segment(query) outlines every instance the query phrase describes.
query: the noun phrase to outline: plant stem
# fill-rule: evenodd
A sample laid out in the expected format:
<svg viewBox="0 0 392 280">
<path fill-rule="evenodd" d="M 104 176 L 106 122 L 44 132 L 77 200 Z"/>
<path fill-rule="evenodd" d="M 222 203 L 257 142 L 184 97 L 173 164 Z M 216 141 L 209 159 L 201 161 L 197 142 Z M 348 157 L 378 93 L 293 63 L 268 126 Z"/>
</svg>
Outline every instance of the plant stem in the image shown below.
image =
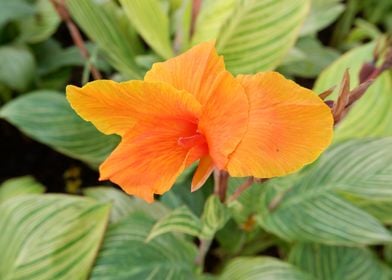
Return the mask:
<svg viewBox="0 0 392 280">
<path fill-rule="evenodd" d="M 227 172 L 222 170 L 215 170 L 214 173 L 214 194 L 217 195 L 222 203 L 225 201 L 227 189 L 228 187 L 228 182 L 229 176 Z"/>
<path fill-rule="evenodd" d="M 200 239 L 198 254 L 195 260 L 196 265 L 200 267 L 203 272 L 204 267 L 205 259 L 207 253 L 211 245 L 212 241 L 211 239 Z"/>
</svg>

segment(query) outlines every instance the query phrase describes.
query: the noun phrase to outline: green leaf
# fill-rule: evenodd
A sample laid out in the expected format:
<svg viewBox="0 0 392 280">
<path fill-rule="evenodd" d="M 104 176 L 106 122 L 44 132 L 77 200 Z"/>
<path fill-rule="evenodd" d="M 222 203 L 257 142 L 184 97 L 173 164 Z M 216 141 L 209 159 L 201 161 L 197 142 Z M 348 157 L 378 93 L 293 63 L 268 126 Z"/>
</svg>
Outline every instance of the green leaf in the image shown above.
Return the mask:
<svg viewBox="0 0 392 280">
<path fill-rule="evenodd" d="M 386 72 L 379 77 L 360 100 L 356 103 L 342 122 L 338 126 L 335 131 L 334 140 L 336 142 L 356 138 L 390 136 L 392 135 L 392 122 L 389 120 L 392 119 L 392 96 L 390 93 L 392 90 L 392 78 L 390 73 Z M 362 64 L 372 60 L 372 55 L 375 45 L 374 43 L 370 43 L 354 49 L 342 56 L 325 70 L 321 74 L 317 80 L 314 89 L 315 91 L 320 93 L 327 89 L 340 84 L 345 69 L 349 68 L 350 74 L 350 82 L 352 88 L 358 85 L 358 75 Z M 336 100 L 338 88 L 337 88 L 331 98 Z"/>
<path fill-rule="evenodd" d="M 216 195 L 211 195 L 207 200 L 204 206 L 203 214 L 201 219 L 202 225 L 201 238 L 206 239 L 212 239 L 216 232 L 222 228 L 226 223 L 230 217 L 230 213 L 226 207 L 219 199 Z"/>
<path fill-rule="evenodd" d="M 343 0 L 311 0 L 311 7 L 310 12 L 306 19 L 301 31 L 300 35 L 302 36 L 314 34 L 328 26 L 335 21 L 344 10 L 346 6 L 340 2 Z"/>
<path fill-rule="evenodd" d="M 18 177 L 7 180 L 3 182 L 0 186 L 0 204 L 5 201 L 9 199 L 20 195 L 31 194 L 41 194 L 45 192 L 45 187 L 34 179 L 33 177 L 29 176 L 25 176 L 21 177 Z"/>
<path fill-rule="evenodd" d="M 120 0 L 120 1 L 129 20 L 144 39 L 155 51 L 164 58 L 167 59 L 173 56 L 170 39 L 169 18 L 168 16 L 161 7 L 158 0 Z"/>
<path fill-rule="evenodd" d="M 192 243 L 170 234 L 166 234 L 156 238 L 148 243 L 144 242 L 153 225 L 154 221 L 147 216 L 140 213 L 135 213 L 115 224 L 112 224 L 107 231 L 104 242 L 99 254 L 91 276 L 91 280 L 106 279 L 126 280 L 155 279 L 195 279 L 195 272 L 196 268 L 194 262 L 196 255 L 196 248 Z"/>
<path fill-rule="evenodd" d="M 385 280 L 390 279 L 391 276 L 386 268 L 374 255 L 369 249 L 362 248 L 339 247 L 314 244 L 299 243 L 294 246 L 290 252 L 289 261 L 293 264 L 312 275 L 317 279 L 324 280 L 338 280 L 342 279 L 349 280 L 370 280 L 374 279 Z"/>
<path fill-rule="evenodd" d="M 303 0 L 293 1 L 291 0 L 244 0 L 238 1 L 233 13 L 221 28 L 217 40 L 217 46 L 218 52 L 224 56 L 227 67 L 233 74 L 244 74 L 273 69 L 278 66 L 281 61 L 294 44 L 299 32 L 302 23 L 306 16 L 309 6 L 309 0 Z"/>
<path fill-rule="evenodd" d="M 0 7 L 1 5 L 0 14 L 0 28 L 5 24 L 8 22 L 13 20 L 22 18 L 33 15 L 35 10 L 33 5 L 23 0 L 0 0 Z"/>
<path fill-rule="evenodd" d="M 304 176 L 290 189 L 280 192 L 270 187 L 262 200 L 262 213 L 259 217 L 259 221 L 265 229 L 272 232 L 289 241 L 311 241 L 334 245 L 345 245 L 376 244 L 391 241 L 392 237 L 384 227 L 374 217 L 340 197 L 338 193 L 350 194 L 354 196 L 366 197 L 370 200 L 390 200 L 391 194 L 388 185 L 390 174 L 392 138 L 387 139 L 352 141 L 333 147 L 315 164 L 306 170 Z"/>
<path fill-rule="evenodd" d="M 83 189 L 83 193 L 87 196 L 95 199 L 98 201 L 105 203 L 110 203 L 111 207 L 110 222 L 115 223 L 135 212 L 140 212 L 144 213 L 154 219 L 158 219 L 164 216 L 170 212 L 164 205 L 159 202 L 155 202 L 151 204 L 149 204 L 142 200 L 135 197 L 132 197 L 123 192 L 112 187 L 101 187 L 91 187 Z"/>
<path fill-rule="evenodd" d="M 311 78 L 316 77 L 323 70 L 335 60 L 339 57 L 339 53 L 333 49 L 325 47 L 316 39 L 312 37 L 305 37 L 299 39 L 294 49 L 290 50 L 290 52 L 281 65 L 278 70 L 283 73 L 287 75 L 292 75 L 300 77 Z"/>
<path fill-rule="evenodd" d="M 200 219 L 193 214 L 185 205 L 181 207 L 174 210 L 166 216 L 159 220 L 153 227 L 146 240 L 148 242 L 157 237 L 163 234 L 171 232 L 181 233 L 188 234 L 192 236 L 198 236 L 201 231 L 201 223 Z"/>
<path fill-rule="evenodd" d="M 109 212 L 109 207 L 95 202 L 89 199 L 66 195 L 25 195 L 10 199 L 0 205 L 0 227 L 2 231 L 0 238 L 0 249 L 2 253 L 0 265 L 0 279 L 6 279 L 86 279 L 89 273 L 104 234 Z"/>
<path fill-rule="evenodd" d="M 380 201 L 376 200 L 370 201 L 372 200 L 361 199 L 355 198 L 353 201 L 357 206 L 374 216 L 384 224 L 392 225 L 392 205 L 391 201 Z"/>
<path fill-rule="evenodd" d="M 50 146 L 56 150 L 69 156 L 86 162 L 94 166 L 100 164 L 114 148 L 118 142 L 118 138 L 113 135 L 109 136 L 101 134 L 91 124 L 80 119 L 71 108 L 64 95 L 54 91 L 47 91 L 41 90 L 24 95 L 6 104 L 0 111 L 0 116 L 8 121 L 17 127 L 26 134 L 36 140 Z"/>
<path fill-rule="evenodd" d="M 135 61 L 135 56 L 143 52 L 143 48 L 137 34 L 126 18 L 124 12 L 116 5 L 114 1 L 74 0 L 69 0 L 65 2 L 71 14 L 79 25 L 88 36 L 99 45 L 105 53 L 109 61 L 117 70 L 121 72 L 129 78 L 137 79 L 142 78 L 143 74 Z"/>
<path fill-rule="evenodd" d="M 37 0 L 35 4 L 36 13 L 34 16 L 28 17 L 19 21 L 18 23 L 20 26 L 21 33 L 18 40 L 25 42 L 31 43 L 35 43 L 43 41 L 51 36 L 57 29 L 61 21 L 52 3 L 48 0 Z"/>
<path fill-rule="evenodd" d="M 286 280 L 304 280 L 312 278 L 300 271 L 293 266 L 289 264 L 270 257 L 239 257 L 229 262 L 227 266 L 224 269 L 219 279 L 224 280 L 228 279 L 233 280 L 256 280 L 263 279 Z"/>
<path fill-rule="evenodd" d="M 28 49 L 24 47 L 18 46 L 2 46 L 0 49 L 0 82 L 11 88 L 20 92 L 27 90 L 32 83 L 35 77 L 35 73 L 36 69 L 34 57 Z"/>
<path fill-rule="evenodd" d="M 195 26 L 195 30 L 194 34 L 192 38 L 192 44 L 195 45 L 199 43 L 211 40 L 216 39 L 223 25 L 234 11 L 238 1 L 236 0 L 203 0 L 201 8 L 196 20 Z"/>
</svg>

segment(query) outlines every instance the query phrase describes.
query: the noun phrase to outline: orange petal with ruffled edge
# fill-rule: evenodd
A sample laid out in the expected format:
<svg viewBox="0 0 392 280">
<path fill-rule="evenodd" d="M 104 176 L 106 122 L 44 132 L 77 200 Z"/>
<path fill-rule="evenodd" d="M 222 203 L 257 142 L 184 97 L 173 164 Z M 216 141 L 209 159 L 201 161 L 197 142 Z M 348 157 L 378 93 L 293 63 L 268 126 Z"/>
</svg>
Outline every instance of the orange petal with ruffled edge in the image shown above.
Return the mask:
<svg viewBox="0 0 392 280">
<path fill-rule="evenodd" d="M 173 119 L 180 118 L 195 122 L 200 113 L 201 107 L 198 101 L 189 93 L 175 88 L 168 84 L 157 82 L 130 81 L 119 83 L 108 80 L 98 80 L 89 83 L 81 88 L 74 86 L 67 86 L 67 98 L 74 110 L 84 119 L 91 122 L 102 132 L 106 134 L 115 134 L 123 135 L 135 125 L 139 120 L 146 122 L 168 119 Z"/>
<path fill-rule="evenodd" d="M 208 155 L 201 158 L 197 168 L 194 174 L 191 185 L 191 191 L 193 192 L 197 190 L 204 185 L 204 184 L 213 171 L 214 169 L 214 165 L 212 160 L 210 156 L 209 157 Z"/>
<path fill-rule="evenodd" d="M 227 165 L 228 157 L 234 150 L 245 133 L 247 123 L 249 106 L 247 97 L 244 89 L 240 83 L 230 73 L 226 71 L 222 57 L 218 55 L 215 49 L 215 42 L 204 42 L 192 48 L 186 52 L 176 57 L 163 62 L 154 64 L 152 68 L 145 76 L 145 81 L 160 81 L 169 83 L 178 89 L 182 89 L 193 94 L 202 105 L 202 113 L 200 118 L 199 129 L 202 134 L 206 137 L 209 147 L 210 156 L 218 168 L 223 169 Z"/>
<path fill-rule="evenodd" d="M 133 129 L 124 135 L 120 144 L 100 167 L 101 180 L 109 179 L 113 182 L 119 185 L 128 193 L 139 197 L 152 203 L 154 194 L 162 194 L 171 188 L 179 174 L 190 164 L 208 153 L 206 146 L 201 143 L 199 148 L 191 148 L 179 145 L 178 139 L 182 137 L 191 137 L 195 132 L 197 125 L 188 121 L 177 119 L 178 120 L 167 121 L 154 125 L 137 124 Z"/>
<path fill-rule="evenodd" d="M 275 72 L 267 72 L 254 75 L 244 75 L 237 78 L 244 87 L 249 98 L 250 106 L 250 111 L 248 129 L 245 136 L 230 158 L 227 168 L 231 176 L 254 176 L 260 178 L 267 178 L 284 175 L 298 170 L 305 165 L 313 162 L 330 143 L 333 135 L 333 118 L 329 107 L 312 91 L 302 87 Z"/>
</svg>

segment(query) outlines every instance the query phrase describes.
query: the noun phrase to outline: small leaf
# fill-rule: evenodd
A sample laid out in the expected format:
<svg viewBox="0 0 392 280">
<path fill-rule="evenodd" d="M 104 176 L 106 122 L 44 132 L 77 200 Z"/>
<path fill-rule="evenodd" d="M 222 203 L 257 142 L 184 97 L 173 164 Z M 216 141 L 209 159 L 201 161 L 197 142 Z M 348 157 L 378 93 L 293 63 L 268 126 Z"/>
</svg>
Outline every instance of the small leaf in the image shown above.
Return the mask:
<svg viewBox="0 0 392 280">
<path fill-rule="evenodd" d="M 220 202 L 219 198 L 215 195 L 211 195 L 207 200 L 204 206 L 203 214 L 201 219 L 202 223 L 202 227 L 201 238 L 206 239 L 212 239 L 216 232 L 222 228 L 226 223 L 230 217 L 230 213 L 224 204 Z"/>
<path fill-rule="evenodd" d="M 6 104 L 0 111 L 0 117 L 4 118 L 32 138 L 43 143 L 68 156 L 82 160 L 94 166 L 96 166 L 102 162 L 118 143 L 118 138 L 113 135 L 108 136 L 102 134 L 95 129 L 95 127 L 79 118 L 71 108 L 64 95 L 54 91 L 47 91 L 41 90 L 24 95 Z"/>
<path fill-rule="evenodd" d="M 193 243 L 169 234 L 165 234 L 154 239 L 148 243 L 144 242 L 153 225 L 154 221 L 147 216 L 140 213 L 134 213 L 117 223 L 110 226 L 108 230 L 91 275 L 91 280 L 122 279 L 132 280 L 149 279 L 196 279 L 196 268 L 194 261 L 196 254 L 196 249 Z"/>
<path fill-rule="evenodd" d="M 164 216 L 170 212 L 164 205 L 159 202 L 155 202 L 151 204 L 149 204 L 142 200 L 135 197 L 132 197 L 123 192 L 112 187 L 101 187 L 91 187 L 83 189 L 83 193 L 87 196 L 95 199 L 100 202 L 106 203 L 110 203 L 111 207 L 110 222 L 115 223 L 135 212 L 141 212 L 149 216 L 154 219 L 158 219 Z"/>
<path fill-rule="evenodd" d="M 88 276 L 104 234 L 109 212 L 109 206 L 97 203 L 92 200 L 75 196 L 63 195 L 24 195 L 15 197 L 6 201 L 0 205 L 0 227 L 2 231 L 0 238 L 0 248 L 2 255 L 0 266 L 0 279 L 86 279 Z"/>
<path fill-rule="evenodd" d="M 120 1 L 129 20 L 144 39 L 156 52 L 164 58 L 167 59 L 173 56 L 173 52 L 171 46 L 170 38 L 169 19 L 167 14 L 165 14 L 158 0 L 120 0 Z"/>
<path fill-rule="evenodd" d="M 245 0 L 237 1 L 233 13 L 221 28 L 217 40 L 217 46 L 218 52 L 224 56 L 227 67 L 233 74 L 249 74 L 276 68 L 287 53 L 294 44 L 303 21 L 309 9 L 310 1 L 306 0 L 299 0 L 295 1 L 289 0 Z"/>
<path fill-rule="evenodd" d="M 12 89 L 22 92 L 28 89 L 31 85 L 35 77 L 35 73 L 36 69 L 34 57 L 28 49 L 24 47 L 18 46 L 2 46 L 0 49 L 0 83 L 4 84 Z"/>
<path fill-rule="evenodd" d="M 174 233 L 174 232 L 188 234 L 192 236 L 199 236 L 201 229 L 201 223 L 200 219 L 193 214 L 185 205 L 181 207 L 174 210 L 166 216 L 159 220 L 153 227 L 146 240 L 148 242 L 157 237 L 163 234 L 171 232 Z"/>
<path fill-rule="evenodd" d="M 0 204 L 8 199 L 21 195 L 32 194 L 41 194 L 45 192 L 45 187 L 34 179 L 33 177 L 29 176 L 25 176 L 21 177 L 18 177 L 10 179 L 4 182 L 0 186 Z"/>
<path fill-rule="evenodd" d="M 289 264 L 279 260 L 273 258 L 267 257 L 241 257 L 233 259 L 228 264 L 225 268 L 224 266 L 223 272 L 218 279 L 224 280 L 228 279 L 233 280 L 256 280 L 263 279 L 286 280 L 301 280 L 312 279 L 311 277 L 300 271 L 293 266 Z"/>
<path fill-rule="evenodd" d="M 317 244 L 312 244 L 301 243 L 294 245 L 290 253 L 289 261 L 293 264 L 312 275 L 317 279 L 324 280 L 338 280 L 342 279 L 349 280 L 368 280 L 372 279 L 387 280 L 391 276 L 388 272 L 386 266 L 381 263 L 369 249 L 365 248 L 340 247 Z"/>
</svg>

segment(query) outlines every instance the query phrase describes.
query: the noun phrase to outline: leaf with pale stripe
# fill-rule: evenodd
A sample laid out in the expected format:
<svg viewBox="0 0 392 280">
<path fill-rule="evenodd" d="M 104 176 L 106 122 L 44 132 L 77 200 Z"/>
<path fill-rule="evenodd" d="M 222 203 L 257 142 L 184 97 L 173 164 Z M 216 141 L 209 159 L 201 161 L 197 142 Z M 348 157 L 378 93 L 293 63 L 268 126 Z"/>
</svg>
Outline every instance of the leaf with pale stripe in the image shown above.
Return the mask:
<svg viewBox="0 0 392 280">
<path fill-rule="evenodd" d="M 32 194 L 41 194 L 45 192 L 45 187 L 40 183 L 36 181 L 33 177 L 29 176 L 25 176 L 21 177 L 18 177 L 7 180 L 3 182 L 0 186 L 0 204 L 8 199 L 21 195 Z"/>
<path fill-rule="evenodd" d="M 225 280 L 229 279 L 232 280 L 256 280 L 263 279 L 286 280 L 301 280 L 312 279 L 311 277 L 304 273 L 300 271 L 292 265 L 276 259 L 268 257 L 240 257 L 232 260 L 224 267 L 223 272 L 218 279 Z"/>
<path fill-rule="evenodd" d="M 167 59 L 173 56 L 170 39 L 169 18 L 160 5 L 159 0 L 119 0 L 129 20 L 144 39 L 156 52 L 164 58 Z"/>
<path fill-rule="evenodd" d="M 306 0 L 299 0 L 295 1 L 289 0 L 242 0 L 237 2 L 233 14 L 231 14 L 228 21 L 223 24 L 217 38 L 217 46 L 218 52 L 224 56 L 227 67 L 233 74 L 245 74 L 268 70 L 276 68 L 290 49 L 294 44 L 299 32 L 301 26 L 309 9 L 310 1 Z"/>
<path fill-rule="evenodd" d="M 2 231 L 0 237 L 1 260 L 0 265 L 0 279 L 38 279 L 42 280 L 63 279 L 87 279 L 105 231 L 109 213 L 109 206 L 105 205 L 86 198 L 66 195 L 24 195 L 15 197 L 6 201 L 0 205 L 0 227 Z"/>
<path fill-rule="evenodd" d="M 228 209 L 219 199 L 216 195 L 211 195 L 205 203 L 203 212 L 201 220 L 202 224 L 201 238 L 206 239 L 212 239 L 216 232 L 222 228 L 226 223 L 230 217 L 230 214 Z"/>
<path fill-rule="evenodd" d="M 151 240 L 163 234 L 174 232 L 188 234 L 192 236 L 199 236 L 201 229 L 201 223 L 200 219 L 193 214 L 187 206 L 183 206 L 174 210 L 166 216 L 159 220 L 153 227 L 147 237 L 146 242 L 150 242 Z"/>
<path fill-rule="evenodd" d="M 83 188 L 83 193 L 87 196 L 95 199 L 98 201 L 105 203 L 110 203 L 111 207 L 110 222 L 114 223 L 126 217 L 130 214 L 136 212 L 142 212 L 150 216 L 155 219 L 161 218 L 169 213 L 169 209 L 165 207 L 162 203 L 156 201 L 150 204 L 145 202 L 145 201 L 135 197 L 131 197 L 122 191 L 112 187 L 99 186 L 95 187 Z"/>
<path fill-rule="evenodd" d="M 391 275 L 385 265 L 381 263 L 369 249 L 365 248 L 343 247 L 320 245 L 322 244 L 316 244 L 298 243 L 290 250 L 289 261 L 291 263 L 312 275 L 317 279 L 322 280 L 371 280 L 375 279 L 380 280 L 385 280 L 390 279 Z"/>
<path fill-rule="evenodd" d="M 155 221 L 143 213 L 134 213 L 115 224 L 110 225 L 91 275 L 91 280 L 99 280 L 114 279 L 119 280 L 162 279 L 191 280 L 196 278 L 196 268 L 194 261 L 197 252 L 194 244 L 171 234 L 166 234 L 158 237 L 147 243 L 145 241 Z"/>
<path fill-rule="evenodd" d="M 64 95 L 55 91 L 41 90 L 24 95 L 6 104 L 0 111 L 0 117 L 5 119 L 14 125 L 27 135 L 36 140 L 49 146 L 66 155 L 86 162 L 95 167 L 102 162 L 118 143 L 118 138 L 114 135 L 107 136 L 101 133 L 91 124 L 82 120 L 71 108 Z"/>
<path fill-rule="evenodd" d="M 311 241 L 335 245 L 349 245 L 385 243 L 392 240 L 391 235 L 374 217 L 340 197 L 339 193 L 349 194 L 378 202 L 391 199 L 389 174 L 387 174 L 391 163 L 392 138 L 384 139 L 351 141 L 334 147 L 327 152 L 319 161 L 306 171 L 305 175 L 287 191 L 284 195 L 272 188 L 268 189 L 262 200 L 262 213 L 259 217 L 260 224 L 268 230 L 288 240 Z M 279 196 L 283 197 L 275 206 L 271 207 L 272 202 Z M 355 204 L 355 198 L 351 201 Z"/>
<path fill-rule="evenodd" d="M 387 72 L 379 77 L 360 100 L 355 103 L 353 107 L 345 118 L 336 128 L 334 138 L 335 142 L 356 138 L 373 137 L 392 136 L 392 102 L 392 76 Z M 345 69 L 349 68 L 351 88 L 358 85 L 358 75 L 362 64 L 366 62 L 371 62 L 375 43 L 370 43 L 363 46 L 353 49 L 342 56 L 321 73 L 316 82 L 314 88 L 315 91 L 320 93 L 327 89 L 335 85 L 339 85 Z M 338 89 L 336 89 L 330 99 L 336 100 Z"/>
<path fill-rule="evenodd" d="M 125 16 L 124 12 L 118 7 L 114 1 L 74 0 L 67 0 L 66 4 L 72 16 L 87 35 L 103 49 L 110 62 L 114 67 L 128 78 L 139 79 L 144 75 L 135 62 L 135 56 L 139 54 L 143 53 L 143 47 L 134 28 L 129 22 Z"/>
</svg>

